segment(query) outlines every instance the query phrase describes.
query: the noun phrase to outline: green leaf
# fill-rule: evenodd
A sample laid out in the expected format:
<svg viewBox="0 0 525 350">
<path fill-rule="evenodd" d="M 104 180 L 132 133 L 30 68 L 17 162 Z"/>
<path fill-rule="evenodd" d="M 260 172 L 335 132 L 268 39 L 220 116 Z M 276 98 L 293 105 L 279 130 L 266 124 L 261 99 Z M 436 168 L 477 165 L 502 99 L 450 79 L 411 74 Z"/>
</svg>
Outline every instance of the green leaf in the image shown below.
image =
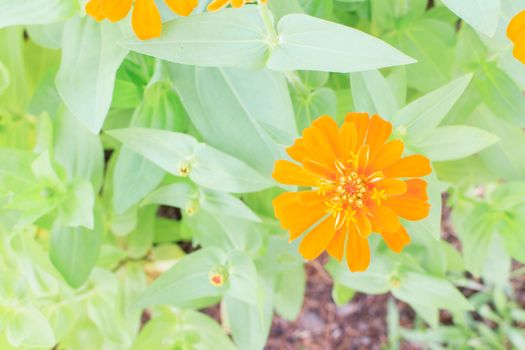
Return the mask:
<svg viewBox="0 0 525 350">
<path fill-rule="evenodd" d="M 169 71 L 177 91 L 193 123 L 206 143 L 243 161 L 266 176 L 271 174 L 275 160 L 284 158 L 285 154 L 282 145 L 291 145 L 297 135 L 293 109 L 290 99 L 287 85 L 282 74 L 266 70 L 250 70 L 202 68 L 177 65 L 169 65 Z"/>
<path fill-rule="evenodd" d="M 520 127 L 510 124 L 498 118 L 489 110 L 485 106 L 481 106 L 472 115 L 470 122 L 473 126 L 479 127 L 489 131 L 498 137 L 500 141 L 480 153 L 481 158 L 487 167 L 496 174 L 508 180 L 521 180 L 525 179 L 525 159 L 517 150 L 525 148 L 525 135 L 523 131 Z"/>
<path fill-rule="evenodd" d="M 435 307 L 454 311 L 467 310 L 471 310 L 472 307 L 466 298 L 451 284 L 447 280 L 436 278 L 431 276 L 413 272 L 406 272 L 399 277 L 399 285 L 391 289 L 395 297 L 410 304 L 421 305 L 431 305 Z"/>
<path fill-rule="evenodd" d="M 79 178 L 91 181 L 95 190 L 98 191 L 102 185 L 102 181 L 104 168 L 104 155 L 102 145 L 98 136 L 91 133 L 67 110 L 62 109 L 58 114 L 54 121 L 54 156 L 58 163 L 64 167 L 70 182 Z"/>
<path fill-rule="evenodd" d="M 196 164 L 193 168 L 190 174 L 190 178 L 196 183 L 204 187 L 221 191 L 238 193 L 247 192 L 253 192 L 268 188 L 273 186 L 273 182 L 264 177 L 240 160 L 204 144 L 198 144 L 195 149 L 194 157 Z"/>
<path fill-rule="evenodd" d="M 137 52 L 172 62 L 190 65 L 203 66 L 224 67 L 228 66 L 258 68 L 264 65 L 269 48 L 263 23 L 255 6 L 247 6 L 241 9 L 227 9 L 214 13 L 206 13 L 177 19 L 164 24 L 161 37 L 145 41 L 133 37 L 119 42 L 125 47 Z M 166 51 L 166 47 L 172 48 Z"/>
<path fill-rule="evenodd" d="M 225 287 L 217 287 L 211 284 L 209 280 L 209 274 L 213 269 L 225 265 L 227 259 L 224 253 L 218 248 L 205 248 L 186 256 L 179 261 L 168 271 L 164 273 L 142 294 L 137 303 L 137 307 L 145 307 L 162 304 L 169 304 L 180 307 L 202 308 L 214 304 L 224 293 Z"/>
<path fill-rule="evenodd" d="M 437 127 L 427 135 L 425 139 L 417 143 L 417 147 L 427 156 L 433 161 L 442 161 L 459 159 L 464 158 L 479 152 L 498 141 L 498 137 L 482 129 L 466 126 L 447 126 Z"/>
<path fill-rule="evenodd" d="M 110 107 L 112 98 L 116 73 L 118 68 L 126 56 L 128 52 L 114 42 L 122 35 L 118 26 L 108 23 L 99 24 L 86 16 L 84 19 L 74 18 L 65 23 L 62 45 L 62 59 L 59 71 L 56 78 L 56 86 L 59 93 L 68 108 L 79 121 L 92 133 L 98 134 L 102 126 Z"/>
<path fill-rule="evenodd" d="M 10 74 L 8 70 L 4 64 L 0 61 L 0 95 L 5 91 L 10 84 Z"/>
<path fill-rule="evenodd" d="M 279 43 L 273 50 L 268 63 L 269 68 L 282 71 L 295 70 L 312 70 L 347 73 L 363 71 L 413 63 L 416 61 L 382 41 L 374 37 L 353 28 L 327 21 L 304 14 L 291 14 L 284 17 L 279 21 L 278 28 Z"/>
<path fill-rule="evenodd" d="M 236 348 L 220 326 L 210 317 L 201 313 L 191 310 L 173 312 L 164 312 L 147 323 L 141 331 L 131 350 L 149 350 L 153 348 L 160 350 L 187 349 L 210 349 L 235 350 Z"/>
<path fill-rule="evenodd" d="M 47 24 L 63 20 L 73 15 L 77 9 L 78 5 L 76 1 L 66 0 L 0 0 L 0 28 L 17 25 Z"/>
<path fill-rule="evenodd" d="M 117 344 L 125 346 L 130 344 L 130 339 L 128 339 L 128 335 L 125 331 L 121 316 L 121 314 L 118 309 L 114 297 L 109 297 L 104 294 L 96 294 L 87 300 L 87 314 L 90 320 L 97 326 L 104 338 L 110 341 L 114 344 Z"/>
<path fill-rule="evenodd" d="M 334 91 L 329 88 L 321 88 L 310 91 L 306 96 L 297 92 L 292 95 L 297 117 L 297 123 L 300 130 L 310 126 L 312 122 L 322 115 L 326 115 L 335 116 L 337 113 L 336 109 L 337 105 L 337 97 Z"/>
<path fill-rule="evenodd" d="M 359 73 L 355 73 L 351 74 L 351 81 L 352 95 L 354 102 L 357 111 L 366 112 L 370 114 L 378 114 L 389 121 L 399 110 L 399 106 L 387 81 L 379 71 L 375 70 Z"/>
<path fill-rule="evenodd" d="M 95 195 L 92 184 L 85 180 L 80 180 L 74 184 L 68 191 L 68 194 L 64 202 L 59 206 L 59 212 L 60 224 L 64 227 L 76 227 L 81 226 L 91 230 L 94 228 L 94 216 L 93 212 L 95 203 Z"/>
<path fill-rule="evenodd" d="M 231 296 L 226 295 L 224 299 L 224 304 L 226 308 L 227 321 L 231 328 L 233 338 L 235 342 L 240 350 L 263 350 L 270 330 L 272 315 L 273 304 L 271 299 L 271 295 L 262 285 L 263 281 L 259 281 L 257 286 L 258 294 L 255 300 L 249 303 Z"/>
<path fill-rule="evenodd" d="M 349 288 L 339 283 L 335 283 L 333 286 L 331 296 L 337 306 L 341 306 L 346 304 L 355 296 L 356 292 L 353 288 Z"/>
<path fill-rule="evenodd" d="M 458 16 L 477 30 L 490 37 L 494 35 L 499 22 L 501 2 L 500 0 L 441 0 L 445 5 Z"/>
<path fill-rule="evenodd" d="M 326 267 L 332 276 L 335 282 L 344 286 L 355 290 L 361 292 L 369 294 L 384 294 L 390 290 L 390 283 L 389 278 L 393 268 L 392 263 L 387 257 L 381 256 L 377 256 L 371 263 L 367 271 L 358 273 L 352 273 L 348 268 L 346 262 L 338 263 L 334 260 L 330 260 Z"/>
<path fill-rule="evenodd" d="M 152 247 L 155 233 L 155 222 L 157 211 L 157 206 L 148 206 L 146 208 L 139 210 L 137 226 L 134 231 L 131 232 L 128 237 L 128 245 L 127 250 L 130 257 L 137 259 L 145 256 Z"/>
<path fill-rule="evenodd" d="M 25 305 L 18 307 L 8 320 L 6 333 L 9 343 L 16 347 L 31 348 L 37 347 L 40 348 L 51 348 L 57 344 L 51 327 L 48 321 L 38 309 L 32 305 L 26 303 Z"/>
<path fill-rule="evenodd" d="M 284 318 L 291 321 L 295 320 L 298 316 L 302 308 L 303 304 L 306 286 L 306 276 L 303 264 L 298 264 L 297 267 L 284 271 L 276 276 L 274 297 L 275 299 L 275 308 L 277 313 Z"/>
<path fill-rule="evenodd" d="M 89 230 L 83 227 L 64 227 L 58 218 L 53 225 L 51 236 L 50 257 L 53 264 L 62 275 L 68 284 L 74 288 L 81 287 L 89 277 L 92 270 L 96 263 L 99 253 L 103 232 L 102 214 L 98 209 L 95 215 L 94 230 Z"/>
<path fill-rule="evenodd" d="M 439 125 L 461 96 L 472 79 L 472 75 L 470 74 L 453 81 L 421 97 L 407 105 L 394 115 L 393 122 L 396 127 L 405 129 L 409 138 L 416 140 L 424 138 L 427 133 Z"/>
<path fill-rule="evenodd" d="M 236 197 L 228 193 L 203 189 L 200 196 L 200 204 L 203 209 L 216 214 L 220 214 L 247 219 L 256 222 L 260 222 L 261 220 L 245 203 Z"/>
</svg>

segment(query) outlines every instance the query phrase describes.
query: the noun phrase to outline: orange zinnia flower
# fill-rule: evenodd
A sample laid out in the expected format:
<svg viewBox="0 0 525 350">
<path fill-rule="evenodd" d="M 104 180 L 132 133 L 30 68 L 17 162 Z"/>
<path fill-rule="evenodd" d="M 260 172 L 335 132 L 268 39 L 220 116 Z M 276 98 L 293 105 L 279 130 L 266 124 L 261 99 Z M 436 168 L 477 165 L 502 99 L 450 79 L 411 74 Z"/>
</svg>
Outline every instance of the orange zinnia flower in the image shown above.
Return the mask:
<svg viewBox="0 0 525 350">
<path fill-rule="evenodd" d="M 507 35 L 510 40 L 514 43 L 515 47 L 513 51 L 513 55 L 519 60 L 525 64 L 525 10 L 516 15 L 511 21 L 507 29 Z"/>
<path fill-rule="evenodd" d="M 216 11 L 228 5 L 230 3 L 232 7 L 237 8 L 243 7 L 247 2 L 254 2 L 257 0 L 214 0 L 207 7 L 208 11 Z M 264 3 L 268 2 L 266 1 L 268 0 L 260 0 Z"/>
<path fill-rule="evenodd" d="M 135 3 L 132 14 L 132 24 L 134 31 L 138 38 L 145 40 L 161 36 L 162 22 L 160 14 L 154 0 L 135 0 Z M 86 5 L 86 12 L 98 21 L 105 19 L 116 22 L 126 17 L 132 8 L 132 0 L 90 0 Z M 181 16 L 188 16 L 198 4 L 198 0 L 164 0 L 167 5 L 176 13 Z"/>
<path fill-rule="evenodd" d="M 287 149 L 288 154 L 299 164 L 285 160 L 276 161 L 273 178 L 282 184 L 312 187 L 316 189 L 297 192 L 286 192 L 274 199 L 273 204 L 276 217 L 280 220 L 282 227 L 289 230 L 290 240 L 294 240 L 311 227 L 298 247 L 305 259 L 316 259 L 324 250 L 341 262 L 345 251 L 347 263 L 351 271 L 365 271 L 370 263 L 370 250 L 367 237 L 373 232 L 380 233 L 390 249 L 399 253 L 411 240 L 400 221 L 400 217 L 409 220 L 420 220 L 428 215 L 430 206 L 427 202 L 426 182 L 418 177 L 428 175 L 431 171 L 430 161 L 422 155 L 412 155 L 402 158 L 404 143 L 399 140 L 388 141 L 392 131 L 392 125 L 375 114 L 371 119 L 366 113 L 349 113 L 341 128 L 330 116 L 322 116 L 302 132 L 303 136 Z"/>
</svg>

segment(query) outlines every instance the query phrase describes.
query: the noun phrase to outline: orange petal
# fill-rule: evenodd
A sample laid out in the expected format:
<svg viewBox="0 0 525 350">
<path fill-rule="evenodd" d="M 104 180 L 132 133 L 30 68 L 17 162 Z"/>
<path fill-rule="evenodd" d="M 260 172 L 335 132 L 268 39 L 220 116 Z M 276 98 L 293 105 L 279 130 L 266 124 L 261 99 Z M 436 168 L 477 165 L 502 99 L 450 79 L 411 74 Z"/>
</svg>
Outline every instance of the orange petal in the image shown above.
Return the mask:
<svg viewBox="0 0 525 350">
<path fill-rule="evenodd" d="M 359 150 L 357 160 L 357 168 L 359 172 L 362 172 L 367 166 L 369 162 L 370 154 L 370 149 L 368 145 L 363 145 Z"/>
<path fill-rule="evenodd" d="M 513 17 L 509 24 L 507 28 L 507 35 L 510 40 L 514 42 L 516 42 L 520 36 L 523 36 L 525 32 L 525 10 L 524 10 Z"/>
<path fill-rule="evenodd" d="M 210 11 L 216 11 L 224 7 L 228 4 L 230 0 L 214 0 L 208 5 L 207 10 Z"/>
<path fill-rule="evenodd" d="M 289 192 L 283 193 L 277 197 L 272 201 L 275 217 L 280 221 L 282 228 L 289 230 L 290 237 L 290 241 L 295 239 L 311 226 L 317 222 L 324 216 L 326 215 L 326 206 L 322 199 L 316 202 L 305 204 L 303 196 L 308 197 L 310 194 L 304 195 L 303 193 L 313 191 L 306 191 L 297 193 L 293 192 Z"/>
<path fill-rule="evenodd" d="M 91 0 L 87 3 L 86 4 L 85 9 L 87 13 L 97 21 L 101 21 L 105 18 L 102 12 L 102 8 L 103 2 L 102 0 Z"/>
<path fill-rule="evenodd" d="M 523 33 L 521 38 L 519 38 L 516 42 L 514 50 L 513 48 L 513 53 L 514 57 L 518 59 L 520 61 L 525 64 L 525 33 Z"/>
<path fill-rule="evenodd" d="M 239 8 L 245 5 L 246 1 L 247 0 L 231 0 L 232 6 L 232 7 L 237 8 Z"/>
<path fill-rule="evenodd" d="M 312 260 L 318 257 L 326 248 L 334 236 L 335 234 L 335 219 L 333 216 L 329 216 L 305 235 L 305 236 L 299 245 L 299 252 L 304 258 L 308 260 Z"/>
<path fill-rule="evenodd" d="M 291 158 L 297 161 L 302 163 L 307 159 L 311 159 L 313 158 L 308 149 L 305 142 L 302 138 L 298 138 L 293 145 L 286 149 L 287 153 L 289 154 Z"/>
<path fill-rule="evenodd" d="M 345 118 L 345 122 L 349 122 L 354 123 L 357 132 L 356 145 L 358 148 L 363 144 L 367 133 L 369 121 L 369 117 L 368 113 L 357 113 L 348 113 Z"/>
<path fill-rule="evenodd" d="M 360 272 L 365 271 L 368 267 L 370 263 L 370 250 L 367 238 L 364 237 L 358 233 L 353 225 L 350 225 L 348 235 L 346 250 L 346 256 L 347 264 L 349 268 L 352 272 Z"/>
<path fill-rule="evenodd" d="M 283 160 L 278 160 L 275 164 L 274 173 L 273 171 L 272 177 L 281 184 L 303 186 L 317 186 L 319 178 L 314 174 L 305 170 L 305 169 L 298 165 L 289 161 Z"/>
<path fill-rule="evenodd" d="M 384 179 L 374 183 L 374 186 L 380 190 L 385 190 L 385 193 L 391 196 L 394 195 L 399 195 L 404 194 L 408 191 L 407 190 L 408 187 L 406 182 L 401 180 L 395 179 Z"/>
<path fill-rule="evenodd" d="M 357 132 L 355 124 L 349 122 L 345 122 L 339 130 L 339 137 L 341 150 L 341 154 L 343 158 L 343 160 L 347 160 L 351 158 L 353 152 L 357 151 Z"/>
<path fill-rule="evenodd" d="M 410 243 L 411 239 L 407 233 L 404 227 L 401 226 L 399 230 L 393 233 L 383 232 L 381 234 L 385 242 L 390 249 L 396 253 L 400 253 L 406 244 Z"/>
<path fill-rule="evenodd" d="M 370 168 L 376 171 L 379 171 L 391 166 L 400 160 L 404 149 L 404 145 L 402 141 L 398 140 L 392 140 L 384 145 L 376 155 L 374 159 L 370 163 L 369 168 Z"/>
<path fill-rule="evenodd" d="M 429 159 L 421 155 L 410 155 L 402 159 L 394 164 L 383 171 L 387 177 L 417 177 L 424 176 L 430 174 L 432 170 Z"/>
<path fill-rule="evenodd" d="M 303 163 L 304 168 L 308 171 L 317 175 L 322 178 L 327 179 L 334 179 L 335 175 L 334 171 L 321 164 L 315 162 L 310 160 L 305 160 Z"/>
<path fill-rule="evenodd" d="M 135 33 L 140 40 L 145 40 L 161 36 L 162 27 L 162 23 L 160 14 L 154 0 L 136 0 L 135 3 L 132 15 L 132 25 Z"/>
<path fill-rule="evenodd" d="M 132 0 L 104 0 L 102 3 L 101 10 L 105 18 L 113 22 L 117 22 L 126 17 L 131 9 L 132 5 Z"/>
<path fill-rule="evenodd" d="M 181 16 L 186 16 L 190 15 L 194 8 L 198 6 L 198 0 L 164 0 L 167 5 L 169 6 L 172 11 Z"/>
<path fill-rule="evenodd" d="M 332 146 L 332 150 L 339 159 L 341 156 L 341 151 L 339 143 L 338 128 L 337 124 L 333 118 L 327 115 L 323 115 L 311 124 L 316 127 L 322 131 L 325 135 Z"/>
<path fill-rule="evenodd" d="M 391 232 L 395 232 L 400 228 L 401 224 L 398 217 L 395 212 L 391 209 L 384 205 L 377 205 L 374 203 L 369 203 L 368 207 L 372 216 L 372 220 L 381 228 L 381 231 Z"/>
<path fill-rule="evenodd" d="M 424 201 L 428 201 L 427 188 L 427 183 L 425 180 L 421 179 L 410 179 L 405 181 L 405 182 L 407 186 L 407 191 L 405 195 L 406 196 L 408 196 L 415 197 Z"/>
<path fill-rule="evenodd" d="M 303 130 L 303 139 L 309 152 L 312 156 L 313 160 L 319 163 L 322 163 L 332 168 L 336 160 L 336 156 L 332 149 L 332 147 L 325 134 L 321 130 L 316 127 L 309 127 Z"/>
<path fill-rule="evenodd" d="M 392 124 L 376 115 L 374 115 L 370 120 L 369 124 L 368 131 L 365 143 L 369 145 L 371 154 L 370 157 L 373 158 L 380 150 L 380 149 L 390 136 L 392 132 Z"/>
<path fill-rule="evenodd" d="M 365 210 L 360 210 L 356 213 L 355 218 L 355 227 L 357 232 L 364 237 L 368 237 L 371 233 L 372 229 L 370 221 L 367 216 Z"/>
<path fill-rule="evenodd" d="M 342 260 L 344 253 L 345 243 L 348 229 L 346 225 L 342 225 L 344 226 L 336 232 L 335 235 L 330 242 L 326 250 L 327 250 L 328 254 L 340 262 Z"/>
<path fill-rule="evenodd" d="M 420 220 L 428 216 L 430 209 L 430 205 L 426 202 L 420 199 L 402 196 L 388 198 L 384 203 L 387 206 L 391 209 L 398 215 L 408 220 L 415 221 Z"/>
</svg>

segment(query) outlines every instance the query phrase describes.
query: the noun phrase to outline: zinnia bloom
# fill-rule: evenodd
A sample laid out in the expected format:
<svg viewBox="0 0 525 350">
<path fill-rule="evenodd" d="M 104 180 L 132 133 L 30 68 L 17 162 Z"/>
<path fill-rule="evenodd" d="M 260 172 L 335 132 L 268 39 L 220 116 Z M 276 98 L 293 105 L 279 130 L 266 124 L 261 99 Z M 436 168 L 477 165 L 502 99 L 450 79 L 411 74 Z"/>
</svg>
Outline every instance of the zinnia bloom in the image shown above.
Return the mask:
<svg viewBox="0 0 525 350">
<path fill-rule="evenodd" d="M 426 182 L 418 177 L 428 175 L 431 171 L 430 161 L 426 157 L 419 155 L 402 156 L 404 145 L 400 140 L 388 140 L 392 131 L 392 124 L 376 115 L 370 118 L 367 113 L 349 113 L 341 127 L 329 116 L 322 116 L 303 132 L 301 137 L 286 151 L 297 163 L 285 160 L 276 161 L 273 178 L 283 184 L 315 188 L 297 192 L 286 192 L 273 199 L 274 211 L 283 228 L 289 231 L 291 241 L 308 231 L 298 247 L 300 252 L 305 259 L 315 259 L 325 250 L 333 257 L 341 261 L 346 250 L 346 261 L 351 271 L 365 271 L 369 265 L 371 255 L 367 237 L 373 232 L 381 234 L 388 247 L 398 253 L 411 240 L 399 219 L 420 220 L 428 215 L 430 206 L 427 202 Z"/>
<path fill-rule="evenodd" d="M 513 42 L 515 46 L 513 51 L 513 55 L 519 60 L 525 64 L 525 10 L 516 15 L 511 21 L 507 29 L 507 35 L 509 39 Z"/>
<path fill-rule="evenodd" d="M 208 11 L 216 11 L 230 4 L 231 4 L 232 7 L 237 8 L 243 7 L 247 2 L 254 2 L 257 0 L 214 0 L 207 7 Z M 266 1 L 268 0 L 260 0 L 264 3 L 268 2 Z"/>
<path fill-rule="evenodd" d="M 145 40 L 161 36 L 162 22 L 160 14 L 154 0 L 135 0 L 132 15 L 132 26 L 134 31 L 138 38 Z M 90 0 L 86 5 L 86 12 L 98 21 L 105 19 L 116 22 L 126 17 L 131 10 L 132 6 L 132 0 Z M 167 5 L 176 13 L 181 16 L 188 16 L 198 4 L 198 0 L 164 0 Z"/>
</svg>

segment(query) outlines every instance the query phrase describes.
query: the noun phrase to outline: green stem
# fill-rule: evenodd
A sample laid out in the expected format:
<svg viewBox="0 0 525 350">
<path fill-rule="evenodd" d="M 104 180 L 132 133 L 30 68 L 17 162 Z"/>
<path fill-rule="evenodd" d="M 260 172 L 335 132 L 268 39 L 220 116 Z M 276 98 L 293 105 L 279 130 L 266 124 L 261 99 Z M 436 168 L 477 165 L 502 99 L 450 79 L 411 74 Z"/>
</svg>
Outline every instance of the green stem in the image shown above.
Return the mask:
<svg viewBox="0 0 525 350">
<path fill-rule="evenodd" d="M 268 34 L 270 42 L 271 47 L 279 45 L 278 44 L 278 37 L 277 32 L 274 26 L 270 12 L 268 9 L 267 5 L 260 0 L 257 0 L 260 15 L 263 22 L 265 26 L 267 34 Z"/>
</svg>

